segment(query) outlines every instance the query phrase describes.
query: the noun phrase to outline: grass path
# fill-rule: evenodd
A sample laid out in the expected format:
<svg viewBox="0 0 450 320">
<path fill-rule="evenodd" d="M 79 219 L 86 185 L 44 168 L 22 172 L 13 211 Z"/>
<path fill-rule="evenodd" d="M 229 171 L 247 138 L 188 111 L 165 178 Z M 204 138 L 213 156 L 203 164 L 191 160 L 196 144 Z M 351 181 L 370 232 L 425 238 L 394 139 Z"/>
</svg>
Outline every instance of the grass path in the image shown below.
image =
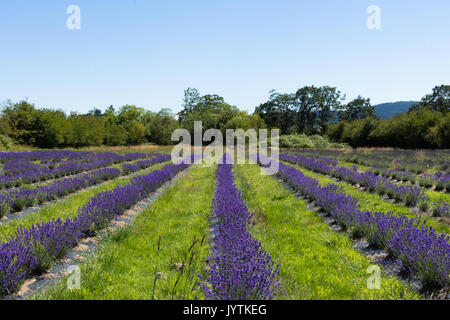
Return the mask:
<svg viewBox="0 0 450 320">
<path fill-rule="evenodd" d="M 120 177 L 98 186 L 90 187 L 88 190 L 72 194 L 61 200 L 43 207 L 41 209 L 26 216 L 5 222 L 4 224 L 0 225 L 0 241 L 4 241 L 6 237 L 13 235 L 19 226 L 29 227 L 36 223 L 47 222 L 55 218 L 60 218 L 63 220 L 75 216 L 78 212 L 78 208 L 82 206 L 92 198 L 97 193 L 113 189 L 120 184 L 125 184 L 129 183 L 131 176 Z M 138 175 L 142 175 L 158 169 L 167 164 L 168 163 L 161 163 L 144 170 L 137 172 Z"/>
<path fill-rule="evenodd" d="M 417 217 L 419 216 L 409 209 L 401 204 L 393 203 L 382 199 L 380 195 L 373 193 L 363 191 L 356 189 L 356 187 L 346 182 L 342 181 L 337 182 L 332 179 L 320 174 L 307 169 L 299 165 L 295 165 L 290 163 L 284 163 L 293 166 L 307 176 L 316 179 L 321 185 L 332 184 L 336 184 L 343 187 L 345 193 L 354 197 L 358 198 L 358 202 L 362 210 L 385 212 L 391 212 L 396 215 L 404 215 L 410 217 Z M 437 232 L 449 234 L 450 230 L 450 226 L 444 223 L 438 221 L 428 216 L 427 224 L 432 225 Z"/>
<path fill-rule="evenodd" d="M 197 274 L 204 272 L 208 249 L 209 217 L 214 190 L 216 167 L 194 166 L 188 173 L 166 189 L 150 208 L 146 209 L 130 224 L 102 240 L 98 253 L 81 265 L 81 290 L 67 290 L 64 280 L 35 297 L 35 299 L 153 299 L 187 299 L 202 298 L 202 294 L 197 290 L 192 291 L 197 281 Z M 197 239 L 192 249 L 187 253 L 193 242 Z M 195 251 L 192 262 L 189 267 L 190 258 Z M 161 236 L 160 249 L 158 252 L 159 236 Z"/>
<path fill-rule="evenodd" d="M 281 279 L 283 289 L 277 298 L 282 299 L 415 299 L 419 297 L 403 283 L 392 277 L 382 276 L 380 290 L 371 290 L 367 288 L 367 280 L 370 275 L 366 270 L 371 264 L 365 256 L 353 249 L 351 240 L 344 234 L 332 231 L 317 214 L 308 210 L 305 202 L 297 198 L 272 177 L 260 175 L 260 168 L 256 165 L 245 166 L 235 166 L 234 170 L 237 187 L 243 192 L 243 196 L 250 210 L 255 213 L 256 224 L 252 231 L 253 235 L 258 239 L 262 241 L 262 245 L 272 256 L 275 261 L 280 263 Z"/>
</svg>

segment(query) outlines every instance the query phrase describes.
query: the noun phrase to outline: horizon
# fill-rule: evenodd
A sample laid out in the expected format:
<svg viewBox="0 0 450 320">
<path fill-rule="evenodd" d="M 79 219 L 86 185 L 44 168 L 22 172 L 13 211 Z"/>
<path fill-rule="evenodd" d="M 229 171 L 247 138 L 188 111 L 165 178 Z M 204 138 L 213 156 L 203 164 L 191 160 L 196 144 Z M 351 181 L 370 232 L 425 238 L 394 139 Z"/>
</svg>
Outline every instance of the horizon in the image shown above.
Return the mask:
<svg viewBox="0 0 450 320">
<path fill-rule="evenodd" d="M 450 41 L 445 41 L 450 25 L 446 15 L 450 8 L 449 1 L 439 0 L 427 2 L 402 0 L 394 3 L 384 0 L 335 2 L 330 0 L 323 0 L 312 3 L 293 1 L 237 1 L 219 2 L 197 1 L 185 2 L 173 1 L 161 2 L 136 0 L 131 3 L 90 2 L 85 0 L 61 1 L 56 4 L 49 0 L 36 3 L 21 0 L 0 3 L 0 36 L 8 49 L 0 51 L 2 75 L 0 79 L 0 102 L 26 100 L 40 108 L 61 109 L 66 112 L 86 113 L 93 108 L 104 110 L 112 104 L 115 108 L 128 104 L 156 112 L 163 108 L 170 108 L 175 114 L 181 110 L 183 91 L 189 87 L 198 89 L 201 94 L 219 94 L 226 102 L 250 113 L 254 113 L 254 108 L 268 99 L 270 90 L 291 93 L 301 87 L 308 85 L 337 87 L 350 100 L 360 95 L 371 99 L 372 105 L 403 101 L 418 101 L 438 85 L 449 83 L 450 62 L 446 56 L 450 49 Z M 373 4 L 381 8 L 380 29 L 369 30 L 367 22 L 371 15 L 368 10 Z M 71 4 L 80 7 L 80 29 L 69 30 L 67 24 L 71 14 L 67 10 Z"/>
</svg>

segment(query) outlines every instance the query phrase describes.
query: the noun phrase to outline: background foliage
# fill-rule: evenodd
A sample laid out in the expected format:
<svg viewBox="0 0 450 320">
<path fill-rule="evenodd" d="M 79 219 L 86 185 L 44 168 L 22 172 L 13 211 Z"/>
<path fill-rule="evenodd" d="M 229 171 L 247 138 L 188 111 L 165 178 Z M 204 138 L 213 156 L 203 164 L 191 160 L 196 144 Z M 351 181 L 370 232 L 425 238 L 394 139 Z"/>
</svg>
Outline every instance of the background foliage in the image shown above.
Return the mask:
<svg viewBox="0 0 450 320">
<path fill-rule="evenodd" d="M 94 108 L 86 114 L 71 113 L 67 115 L 64 111 L 45 108 L 37 108 L 28 101 L 5 101 L 0 117 L 0 142 L 3 148 L 9 149 L 14 143 L 34 146 L 42 148 L 80 147 L 103 145 L 113 146 L 152 143 L 160 145 L 168 145 L 176 143 L 171 141 L 171 133 L 178 128 L 186 128 L 193 134 L 195 121 L 202 121 L 203 130 L 214 128 L 219 129 L 225 138 L 226 129 L 245 129 L 277 128 L 281 130 L 280 146 L 293 148 L 322 147 L 341 147 L 348 144 L 354 147 L 444 148 L 450 148 L 450 85 L 442 85 L 436 87 L 418 103 L 405 112 L 383 121 L 377 117 L 369 98 L 359 97 L 344 104 L 345 95 L 334 87 L 305 86 L 294 93 L 279 93 L 272 90 L 267 101 L 256 107 L 254 114 L 249 114 L 226 102 L 224 98 L 215 94 L 201 95 L 196 89 L 188 88 L 185 92 L 181 111 L 176 115 L 169 109 L 165 108 L 156 113 L 133 105 L 125 105 L 116 110 L 112 105 L 104 111 Z"/>
</svg>

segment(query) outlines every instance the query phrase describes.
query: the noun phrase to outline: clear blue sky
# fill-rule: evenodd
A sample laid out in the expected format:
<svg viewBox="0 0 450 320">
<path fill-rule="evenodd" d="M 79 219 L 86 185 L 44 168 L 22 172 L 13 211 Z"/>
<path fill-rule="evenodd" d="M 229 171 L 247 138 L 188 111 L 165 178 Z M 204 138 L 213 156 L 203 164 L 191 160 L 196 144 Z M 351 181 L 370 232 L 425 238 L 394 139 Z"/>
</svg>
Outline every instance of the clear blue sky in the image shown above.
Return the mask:
<svg viewBox="0 0 450 320">
<path fill-rule="evenodd" d="M 167 106 L 176 112 L 180 110 L 184 88 L 195 87 L 203 94 L 214 93 L 225 97 L 226 101 L 248 111 L 267 99 L 269 90 L 274 89 L 281 92 L 292 92 L 305 85 L 335 85 L 351 99 L 360 94 L 371 99 L 372 103 L 419 99 L 436 85 L 450 84 L 450 0 L 316 0 L 312 1 L 290 0 L 128 0 L 1 0 L 0 7 L 0 101 L 27 99 L 40 107 L 61 108 L 66 111 L 86 112 L 94 106 L 103 110 L 110 105 L 134 104 L 155 111 Z M 67 30 L 67 7 L 73 3 L 81 8 L 81 30 Z M 367 15 L 366 10 L 369 5 L 378 5 L 381 10 L 381 30 L 369 30 L 366 26 Z"/>
</svg>

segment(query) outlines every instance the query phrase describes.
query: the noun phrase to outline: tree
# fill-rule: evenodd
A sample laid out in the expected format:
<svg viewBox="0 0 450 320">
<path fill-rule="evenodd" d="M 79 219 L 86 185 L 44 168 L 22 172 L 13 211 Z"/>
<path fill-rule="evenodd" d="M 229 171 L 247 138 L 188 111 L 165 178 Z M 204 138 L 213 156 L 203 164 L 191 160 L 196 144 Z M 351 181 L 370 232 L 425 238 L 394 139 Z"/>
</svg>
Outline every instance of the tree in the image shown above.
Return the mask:
<svg viewBox="0 0 450 320">
<path fill-rule="evenodd" d="M 94 107 L 93 109 L 88 112 L 88 116 L 89 115 L 96 117 L 100 117 L 102 116 L 102 112 L 101 110 Z"/>
<path fill-rule="evenodd" d="M 255 114 L 251 115 L 247 114 L 247 112 L 242 111 L 227 122 L 225 126 L 226 129 L 244 129 L 242 130 L 254 129 L 256 130 L 266 128 L 264 121 L 259 115 Z"/>
<path fill-rule="evenodd" d="M 306 86 L 296 91 L 294 103 L 296 112 L 296 124 L 298 129 L 297 133 L 316 134 L 324 134 L 331 120 L 333 120 L 335 112 L 341 108 L 341 104 L 340 103 L 343 98 L 339 90 L 333 87 L 324 87 Z"/>
<path fill-rule="evenodd" d="M 33 129 L 34 145 L 35 145 L 41 148 L 53 148 L 58 147 L 64 145 L 64 136 L 67 129 L 65 123 L 66 125 L 66 116 L 64 112 L 59 110 L 42 109 L 44 110 L 37 110 L 35 116 L 33 124 Z"/>
<path fill-rule="evenodd" d="M 174 143 L 171 140 L 171 136 L 173 131 L 179 127 L 178 121 L 176 120 L 174 115 L 170 109 L 163 109 L 156 113 L 149 111 L 145 113 L 142 119 L 142 124 L 146 127 L 146 132 L 145 136 L 148 141 L 160 145 L 169 145 Z"/>
<path fill-rule="evenodd" d="M 440 117 L 436 125 L 429 128 L 426 138 L 426 140 L 430 142 L 434 147 L 447 149 L 450 148 L 450 112 L 447 112 L 444 117 Z"/>
<path fill-rule="evenodd" d="M 193 112 L 194 107 L 198 104 L 200 103 L 200 95 L 197 89 L 193 88 L 189 88 L 184 91 L 184 97 L 182 107 L 182 111 L 178 114 L 180 122 L 184 121 L 189 113 Z"/>
<path fill-rule="evenodd" d="M 322 135 L 324 135 L 330 123 L 330 121 L 335 119 L 335 114 L 341 107 L 341 102 L 345 97 L 334 87 L 324 86 L 319 89 L 319 97 L 318 108 L 315 110 L 317 114 L 317 119 L 318 123 L 317 128 L 315 132 Z"/>
<path fill-rule="evenodd" d="M 8 100 L 5 105 L 2 114 L 2 122 L 6 123 L 2 126 L 4 133 L 9 135 L 14 140 L 21 144 L 27 144 L 31 145 L 35 142 L 33 134 L 34 130 L 34 122 L 36 114 L 36 110 L 34 105 L 27 102 L 28 101 L 23 100 L 17 103 L 13 103 L 12 101 Z"/>
<path fill-rule="evenodd" d="M 255 109 L 255 113 L 264 120 L 269 127 L 274 128 L 279 128 L 282 133 L 287 133 L 295 124 L 294 120 L 295 118 L 295 112 L 293 106 L 294 94 L 282 94 L 278 93 L 274 90 L 271 90 L 269 100 L 265 103 L 262 104 Z"/>
<path fill-rule="evenodd" d="M 375 112 L 375 108 L 371 105 L 369 97 L 366 99 L 360 96 L 357 97 L 357 98 L 351 101 L 344 106 L 338 113 L 339 120 L 352 121 L 369 117 L 376 117 Z"/>
<path fill-rule="evenodd" d="M 226 127 L 226 123 L 240 113 L 239 109 L 235 106 L 233 106 L 225 102 L 224 98 L 215 94 L 210 94 L 199 97 L 195 93 L 194 95 L 195 99 L 184 99 L 190 103 L 185 103 L 182 111 L 178 114 L 179 118 L 180 126 L 190 131 L 192 138 L 194 135 L 194 121 L 201 121 L 204 130 L 214 128 L 220 130 L 225 134 Z M 193 100 L 197 103 L 192 104 Z"/>
<path fill-rule="evenodd" d="M 128 137 L 128 133 L 127 132 L 122 126 L 118 125 L 118 124 L 105 122 L 105 127 L 104 142 L 106 145 L 115 146 L 125 145 L 127 141 Z"/>
<path fill-rule="evenodd" d="M 140 121 L 145 112 L 145 110 L 134 105 L 123 105 L 117 115 L 117 123 L 123 126 L 126 130 L 130 130 L 131 126 L 135 123 Z"/>
<path fill-rule="evenodd" d="M 144 125 L 138 122 L 134 122 L 130 125 L 129 130 L 128 139 L 128 143 L 132 145 L 138 145 L 145 142 L 146 140 L 145 135 L 146 131 Z"/>
<path fill-rule="evenodd" d="M 282 134 L 291 133 L 324 134 L 331 120 L 333 120 L 336 112 L 341 106 L 342 95 L 336 88 L 324 86 L 325 87 L 306 86 L 297 90 L 295 94 L 280 94 L 272 90 L 268 101 L 262 104 L 255 109 L 255 114 L 258 114 L 266 123 L 270 127 L 275 127 L 280 128 Z"/>
<path fill-rule="evenodd" d="M 71 113 L 67 120 L 67 127 L 68 129 L 65 136 L 65 144 L 68 146 L 80 147 L 96 145 L 102 145 L 104 138 L 104 124 L 103 119 L 94 117 L 90 115 L 79 115 L 75 113 Z"/>
<path fill-rule="evenodd" d="M 434 111 L 432 112 L 437 112 L 446 113 L 450 111 L 450 85 L 440 85 L 442 86 L 437 86 L 433 88 L 432 93 L 425 96 L 422 99 L 419 103 L 412 106 L 409 110 L 409 112 L 416 112 L 423 109 L 428 109 Z"/>
</svg>

